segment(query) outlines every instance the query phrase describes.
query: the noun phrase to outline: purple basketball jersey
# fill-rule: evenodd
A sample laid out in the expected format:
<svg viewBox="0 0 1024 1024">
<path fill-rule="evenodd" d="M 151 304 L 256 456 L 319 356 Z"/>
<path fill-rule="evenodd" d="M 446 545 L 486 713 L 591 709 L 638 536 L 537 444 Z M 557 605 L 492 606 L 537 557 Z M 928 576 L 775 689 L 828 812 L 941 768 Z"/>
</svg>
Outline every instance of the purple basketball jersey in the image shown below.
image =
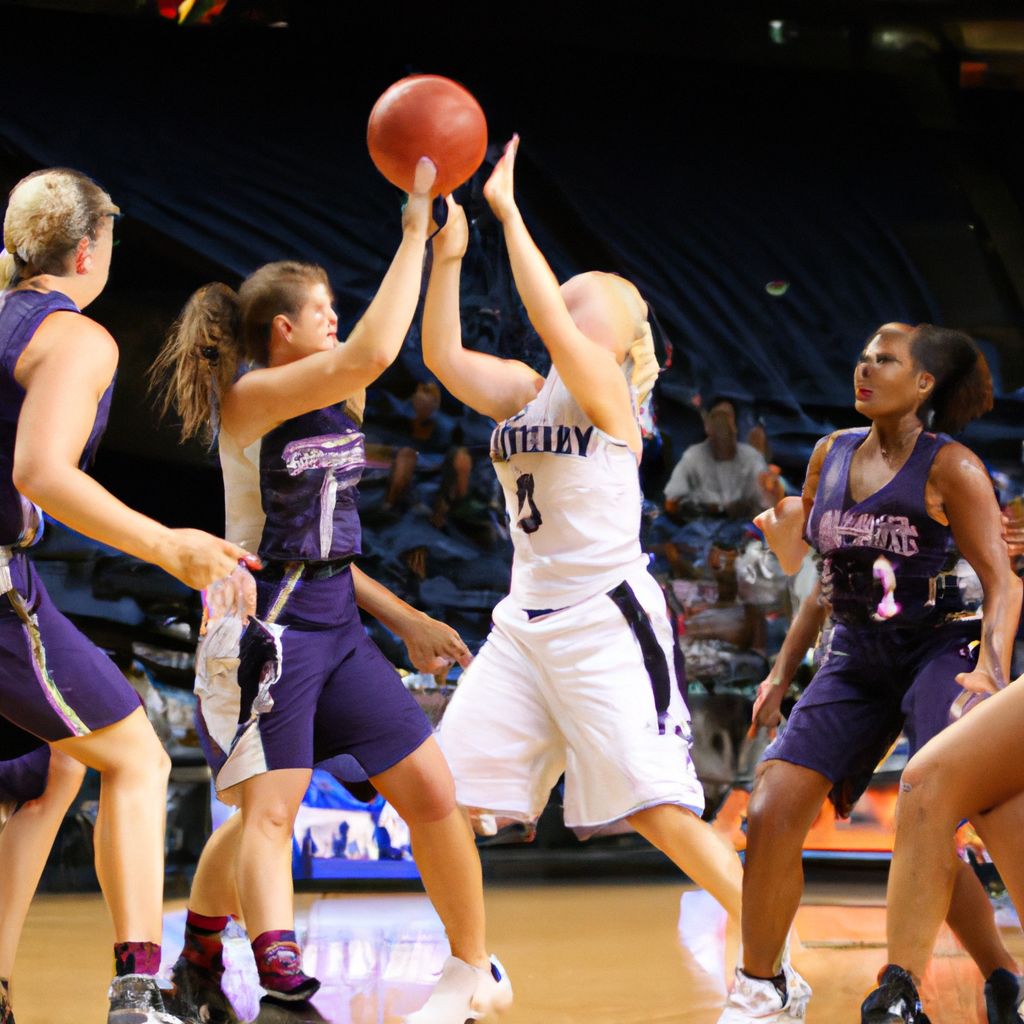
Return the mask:
<svg viewBox="0 0 1024 1024">
<path fill-rule="evenodd" d="M 850 459 L 869 434 L 867 428 L 840 433 L 824 460 L 815 500 L 807 526 L 806 539 L 822 556 L 822 593 L 832 605 L 835 619 L 849 625 L 881 624 L 871 618 L 882 595 L 882 584 L 873 577 L 873 566 L 878 556 L 884 556 L 892 566 L 896 581 L 895 599 L 902 605 L 902 612 L 885 623 L 895 628 L 941 621 L 964 607 L 945 595 L 939 608 L 931 580 L 944 570 L 955 551 L 951 530 L 929 517 L 925 503 L 925 487 L 936 453 L 953 438 L 922 431 L 908 460 L 889 483 L 859 503 L 854 503 L 849 492 Z"/>
<path fill-rule="evenodd" d="M 365 466 L 364 439 L 355 421 L 346 413 L 344 402 L 288 420 L 263 437 L 260 452 L 260 488 L 266 517 L 259 553 L 263 559 L 290 561 L 319 561 L 337 559 L 361 553 L 361 531 L 357 508 L 357 486 Z"/>
<path fill-rule="evenodd" d="M 0 546 L 15 546 L 22 536 L 24 527 L 22 499 L 14 486 L 12 477 L 15 442 L 18 422 L 25 392 L 14 376 L 15 365 L 45 317 L 56 311 L 80 312 L 75 304 L 64 294 L 56 291 L 46 293 L 24 290 L 4 293 L 0 298 Z M 83 469 L 91 462 L 107 422 L 113 386 L 113 381 L 101 398 L 92 430 L 79 463 Z"/>
</svg>

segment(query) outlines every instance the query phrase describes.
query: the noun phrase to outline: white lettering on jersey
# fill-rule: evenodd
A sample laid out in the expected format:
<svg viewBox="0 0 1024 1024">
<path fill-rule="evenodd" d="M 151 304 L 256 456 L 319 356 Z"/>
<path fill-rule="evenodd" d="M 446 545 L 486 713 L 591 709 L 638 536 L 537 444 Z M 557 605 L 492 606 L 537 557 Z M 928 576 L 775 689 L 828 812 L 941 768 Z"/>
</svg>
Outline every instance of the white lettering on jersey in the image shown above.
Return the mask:
<svg viewBox="0 0 1024 1024">
<path fill-rule="evenodd" d="M 843 512 L 833 509 L 825 512 L 822 516 L 819 527 L 819 550 L 826 552 L 846 547 L 871 547 L 902 555 L 915 555 L 919 550 L 916 540 L 918 532 L 905 516 L 873 515 L 866 513 Z"/>
</svg>

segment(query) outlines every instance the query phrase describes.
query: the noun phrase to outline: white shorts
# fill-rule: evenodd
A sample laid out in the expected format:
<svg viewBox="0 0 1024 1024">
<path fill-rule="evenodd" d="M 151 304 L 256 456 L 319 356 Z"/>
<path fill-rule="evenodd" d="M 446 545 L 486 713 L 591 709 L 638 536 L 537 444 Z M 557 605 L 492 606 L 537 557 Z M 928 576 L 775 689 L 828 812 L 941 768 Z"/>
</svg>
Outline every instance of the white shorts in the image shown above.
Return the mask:
<svg viewBox="0 0 1024 1024">
<path fill-rule="evenodd" d="M 661 588 L 646 571 L 631 574 L 629 583 L 639 624 L 635 632 L 612 597 L 603 593 L 573 606 L 532 620 L 507 597 L 494 608 L 492 633 L 461 680 L 442 721 L 438 740 L 454 775 L 458 803 L 465 807 L 525 822 L 537 821 L 559 776 L 565 771 L 564 815 L 566 824 L 584 835 L 650 806 L 677 803 L 701 815 L 705 800 L 689 752 L 691 741 L 689 714 L 676 680 L 672 633 Z M 646 653 L 640 643 L 646 633 Z"/>
</svg>

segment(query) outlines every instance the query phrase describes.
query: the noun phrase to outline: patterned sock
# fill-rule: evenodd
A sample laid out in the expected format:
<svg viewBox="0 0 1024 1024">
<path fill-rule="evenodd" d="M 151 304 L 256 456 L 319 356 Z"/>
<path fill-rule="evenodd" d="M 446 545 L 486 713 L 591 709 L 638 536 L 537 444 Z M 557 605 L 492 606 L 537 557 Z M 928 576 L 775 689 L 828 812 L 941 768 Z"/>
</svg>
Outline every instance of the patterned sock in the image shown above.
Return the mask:
<svg viewBox="0 0 1024 1024">
<path fill-rule="evenodd" d="M 130 974 L 138 974 L 154 976 L 159 972 L 161 957 L 161 947 L 159 943 L 130 941 L 114 944 L 115 971 L 118 977 Z"/>
<path fill-rule="evenodd" d="M 215 974 L 224 973 L 222 933 L 229 920 L 228 916 L 218 917 L 207 917 L 189 910 L 186 919 L 184 947 L 181 956 L 195 966 Z"/>
<path fill-rule="evenodd" d="M 301 954 L 294 931 L 267 931 L 259 936 L 251 943 L 259 974 L 260 984 L 269 994 L 296 1000 L 308 998 L 320 987 L 319 982 L 303 973 L 301 966 Z"/>
<path fill-rule="evenodd" d="M 14 1020 L 9 998 L 9 979 L 0 978 L 0 1024 L 13 1024 Z"/>
</svg>

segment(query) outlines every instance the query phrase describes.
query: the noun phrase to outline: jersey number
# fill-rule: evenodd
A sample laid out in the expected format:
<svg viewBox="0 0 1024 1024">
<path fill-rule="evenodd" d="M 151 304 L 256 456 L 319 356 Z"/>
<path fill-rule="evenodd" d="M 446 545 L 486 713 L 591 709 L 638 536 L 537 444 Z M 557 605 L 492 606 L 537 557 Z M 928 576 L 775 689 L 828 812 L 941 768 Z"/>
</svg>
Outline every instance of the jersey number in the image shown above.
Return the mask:
<svg viewBox="0 0 1024 1024">
<path fill-rule="evenodd" d="M 534 479 L 532 474 L 522 474 L 517 479 L 516 483 L 519 512 L 521 516 L 518 520 L 518 525 L 524 533 L 531 534 L 537 531 L 542 524 L 542 516 L 534 501 Z M 522 516 L 524 506 L 528 506 L 528 515 Z"/>
</svg>

